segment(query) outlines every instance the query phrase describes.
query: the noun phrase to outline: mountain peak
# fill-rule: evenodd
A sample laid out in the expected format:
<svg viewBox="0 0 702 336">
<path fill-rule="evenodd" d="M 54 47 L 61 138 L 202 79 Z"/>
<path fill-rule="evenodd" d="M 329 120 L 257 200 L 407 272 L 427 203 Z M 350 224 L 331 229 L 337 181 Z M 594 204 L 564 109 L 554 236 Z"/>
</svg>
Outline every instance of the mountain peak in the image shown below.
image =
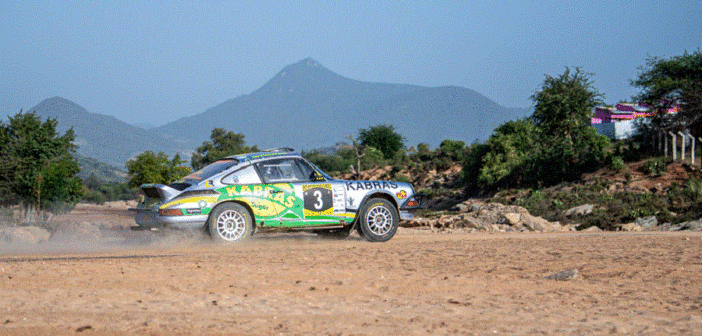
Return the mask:
<svg viewBox="0 0 702 336">
<path fill-rule="evenodd" d="M 313 59 L 309 57 L 300 61 L 289 65 L 285 67 L 280 71 L 276 77 L 282 77 L 308 74 L 313 73 L 330 73 L 335 74 L 331 71 L 322 66 L 320 63 Z"/>
<path fill-rule="evenodd" d="M 333 86 L 342 81 L 351 81 L 351 80 L 337 74 L 321 65 L 320 63 L 310 57 L 284 67 L 280 72 L 262 87 L 258 91 L 259 93 L 266 92 L 276 92 L 280 93 L 287 92 L 313 91 L 327 87 Z"/>
</svg>

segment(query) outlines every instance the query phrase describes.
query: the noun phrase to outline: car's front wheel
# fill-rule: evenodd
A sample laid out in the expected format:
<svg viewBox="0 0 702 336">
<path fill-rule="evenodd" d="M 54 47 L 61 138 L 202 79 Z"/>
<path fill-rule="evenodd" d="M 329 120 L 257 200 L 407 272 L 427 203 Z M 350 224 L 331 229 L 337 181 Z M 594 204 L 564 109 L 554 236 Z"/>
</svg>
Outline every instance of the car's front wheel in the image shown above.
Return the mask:
<svg viewBox="0 0 702 336">
<path fill-rule="evenodd" d="M 361 213 L 360 223 L 360 228 L 363 235 L 367 240 L 375 242 L 383 242 L 392 238 L 395 234 L 399 225 L 399 215 L 397 210 L 390 201 L 382 198 L 374 198 L 367 201 Z"/>
<path fill-rule="evenodd" d="M 208 227 L 210 235 L 215 241 L 224 242 L 234 242 L 244 240 L 251 236 L 253 229 L 253 223 L 250 212 L 240 204 L 232 203 L 224 203 L 215 208 L 209 219 Z"/>
</svg>

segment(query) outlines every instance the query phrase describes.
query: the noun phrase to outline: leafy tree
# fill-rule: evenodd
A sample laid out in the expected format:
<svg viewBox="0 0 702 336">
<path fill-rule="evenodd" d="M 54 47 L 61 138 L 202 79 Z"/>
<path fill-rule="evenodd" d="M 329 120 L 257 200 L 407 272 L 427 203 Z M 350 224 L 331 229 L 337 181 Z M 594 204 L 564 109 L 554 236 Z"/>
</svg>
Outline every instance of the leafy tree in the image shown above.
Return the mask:
<svg viewBox="0 0 702 336">
<path fill-rule="evenodd" d="M 377 149 L 381 152 L 386 160 L 392 159 L 399 150 L 404 147 L 404 138 L 399 133 L 395 132 L 394 126 L 382 124 L 380 125 L 374 126 L 367 129 L 360 129 L 359 131 L 358 140 L 363 147 L 373 147 Z"/>
<path fill-rule="evenodd" d="M 531 156 L 527 175 L 532 183 L 541 183 L 552 184 L 567 180 L 577 179 L 583 172 L 597 168 L 607 157 L 605 147 L 610 143 L 606 137 L 598 134 L 590 125 L 590 120 L 593 108 L 602 103 L 602 96 L 594 87 L 590 78 L 590 74 L 583 73 L 577 67 L 574 73 L 567 67 L 565 72 L 557 77 L 547 76 L 541 88 L 531 97 L 535 104 L 532 119 L 539 132 L 540 152 Z"/>
<path fill-rule="evenodd" d="M 38 208 L 55 212 L 72 208 L 78 201 L 82 195 L 82 188 L 80 179 L 75 176 L 79 171 L 79 167 L 73 156 L 76 146 L 71 143 L 76 138 L 71 128 L 63 136 L 56 132 L 57 120 L 48 118 L 44 123 L 35 113 L 25 113 L 21 112 L 10 118 L 8 124 L 0 123 L 0 161 L 3 168 L 0 172 L 0 188 L 4 197 L 1 201 L 7 204 L 18 204 L 31 205 Z"/>
<path fill-rule="evenodd" d="M 446 156 L 450 157 L 454 161 L 458 161 L 462 160 L 465 153 L 465 142 L 458 140 L 458 141 L 447 139 L 440 144 L 441 152 Z"/>
<path fill-rule="evenodd" d="M 364 153 L 363 157 L 360 160 L 361 164 L 361 168 L 365 170 L 369 169 L 383 165 L 384 161 L 384 154 L 379 150 L 373 147 L 365 147 L 363 151 Z"/>
<path fill-rule="evenodd" d="M 590 119 L 593 115 L 593 109 L 602 103 L 602 96 L 594 87 L 590 78 L 591 74 L 584 73 L 577 67 L 573 73 L 570 68 L 566 68 L 565 72 L 557 77 L 547 76 L 540 89 L 530 97 L 535 102 L 534 112 L 531 118 L 544 135 L 550 135 L 567 138 L 572 136 L 572 132 L 590 126 Z"/>
<path fill-rule="evenodd" d="M 346 159 L 338 153 L 330 154 L 325 154 L 319 151 L 315 150 L 311 152 L 302 151 L 301 155 L 327 173 L 332 174 L 344 172 L 348 170 L 350 165 L 352 165 L 352 161 Z M 344 148 L 338 148 L 341 150 Z"/>
<path fill-rule="evenodd" d="M 464 165 L 464 177 L 467 184 L 475 184 L 481 187 L 495 187 L 521 185 L 550 185 L 579 178 L 582 173 L 595 169 L 605 162 L 608 156 L 605 149 L 609 143 L 607 138 L 596 133 L 595 129 L 590 126 L 590 118 L 594 107 L 601 103 L 601 96 L 593 86 L 589 75 L 577 69 L 573 72 L 568 67 L 562 75 L 555 77 L 547 76 L 541 88 L 531 97 L 535 103 L 533 115 L 529 119 L 508 122 L 498 127 L 485 144 L 473 144 L 468 149 Z"/>
<path fill-rule="evenodd" d="M 538 145 L 537 141 L 538 137 L 536 126 L 529 120 L 508 121 L 496 129 L 494 134 L 487 140 L 485 152 L 481 159 L 481 167 L 477 179 L 479 183 L 487 185 L 495 184 L 502 181 L 511 176 L 513 180 L 508 182 L 520 184 L 523 180 L 523 168 L 528 159 L 537 151 Z"/>
<path fill-rule="evenodd" d="M 653 124 L 660 129 L 676 131 L 687 128 L 691 128 L 696 136 L 702 135 L 702 99 L 702 50 L 698 49 L 697 51 L 665 59 L 654 57 L 648 59 L 645 66 L 639 68 L 640 72 L 638 78 L 632 81 L 632 85 L 641 90 L 637 98 L 655 108 L 658 113 Z M 682 109 L 676 115 L 666 116 L 662 112 L 677 105 Z"/>
<path fill-rule="evenodd" d="M 417 151 L 416 155 L 419 160 L 422 161 L 428 161 L 432 160 L 434 155 L 433 154 L 428 144 L 424 143 L 419 143 L 417 146 Z"/>
<path fill-rule="evenodd" d="M 101 204 L 107 201 L 130 200 L 136 199 L 139 192 L 134 189 L 130 188 L 126 182 L 112 182 L 104 183 L 101 181 L 97 181 L 97 184 L 93 184 L 93 188 L 89 184 L 84 184 L 88 189 L 83 198 L 84 201 Z"/>
<path fill-rule="evenodd" d="M 186 161 L 180 159 L 180 154 L 176 154 L 173 159 L 169 159 L 165 153 L 161 152 L 155 154 L 151 151 L 147 151 L 137 156 L 135 159 L 131 159 L 125 164 L 128 171 L 129 180 L 128 185 L 131 187 L 138 187 L 143 184 L 149 183 L 160 184 L 168 184 L 181 178 L 190 173 L 190 168 L 180 165 Z"/>
<path fill-rule="evenodd" d="M 221 158 L 232 155 L 259 151 L 256 146 L 250 147 L 245 145 L 244 134 L 240 133 L 228 132 L 224 129 L 220 128 L 214 128 L 211 133 L 211 141 L 206 141 L 199 147 L 193 155 L 191 160 L 191 164 L 194 170 L 198 170 L 203 167 Z"/>
</svg>

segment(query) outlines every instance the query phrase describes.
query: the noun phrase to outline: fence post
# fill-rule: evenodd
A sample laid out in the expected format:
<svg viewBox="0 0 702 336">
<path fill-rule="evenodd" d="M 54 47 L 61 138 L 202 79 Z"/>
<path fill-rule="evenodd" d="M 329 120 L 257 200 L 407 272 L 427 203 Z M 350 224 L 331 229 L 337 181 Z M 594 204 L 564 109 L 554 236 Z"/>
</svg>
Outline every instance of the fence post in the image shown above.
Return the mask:
<svg viewBox="0 0 702 336">
<path fill-rule="evenodd" d="M 664 143 L 664 155 L 667 159 L 668 155 L 668 137 L 664 134 L 663 133 Z"/>
<path fill-rule="evenodd" d="M 670 132 L 667 133 L 670 135 L 671 135 L 672 149 L 673 161 L 676 161 L 677 157 L 676 152 L 677 154 L 676 141 L 676 136 L 674 133 Z"/>
<path fill-rule="evenodd" d="M 694 167 L 695 161 L 695 141 L 696 143 L 694 136 L 688 133 L 687 135 L 690 139 L 691 143 L 691 165 L 693 165 Z"/>
<path fill-rule="evenodd" d="M 681 159 L 684 163 L 686 156 L 686 136 L 681 132 L 677 132 L 678 136 L 679 134 L 681 138 Z"/>
</svg>

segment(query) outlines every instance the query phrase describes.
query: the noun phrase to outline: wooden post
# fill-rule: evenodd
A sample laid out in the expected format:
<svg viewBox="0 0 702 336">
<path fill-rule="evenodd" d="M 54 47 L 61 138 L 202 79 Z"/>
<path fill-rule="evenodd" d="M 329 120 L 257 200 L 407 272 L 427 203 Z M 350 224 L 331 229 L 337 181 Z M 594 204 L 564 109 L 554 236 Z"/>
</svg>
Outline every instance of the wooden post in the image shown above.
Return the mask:
<svg viewBox="0 0 702 336">
<path fill-rule="evenodd" d="M 664 136 L 664 144 L 665 142 L 664 151 L 664 155 L 667 159 L 668 155 L 668 137 L 666 136 Z"/>
<path fill-rule="evenodd" d="M 672 148 L 673 161 L 676 161 L 677 157 L 676 139 L 676 135 L 674 133 L 670 132 L 667 133 L 671 136 Z"/>
<path fill-rule="evenodd" d="M 695 163 L 695 141 L 696 143 L 694 136 L 688 133 L 687 135 L 690 139 L 691 145 L 691 165 L 694 165 Z"/>
<path fill-rule="evenodd" d="M 678 136 L 679 134 L 681 138 L 681 159 L 684 163 L 686 156 L 686 136 L 681 132 L 677 132 Z"/>
</svg>

